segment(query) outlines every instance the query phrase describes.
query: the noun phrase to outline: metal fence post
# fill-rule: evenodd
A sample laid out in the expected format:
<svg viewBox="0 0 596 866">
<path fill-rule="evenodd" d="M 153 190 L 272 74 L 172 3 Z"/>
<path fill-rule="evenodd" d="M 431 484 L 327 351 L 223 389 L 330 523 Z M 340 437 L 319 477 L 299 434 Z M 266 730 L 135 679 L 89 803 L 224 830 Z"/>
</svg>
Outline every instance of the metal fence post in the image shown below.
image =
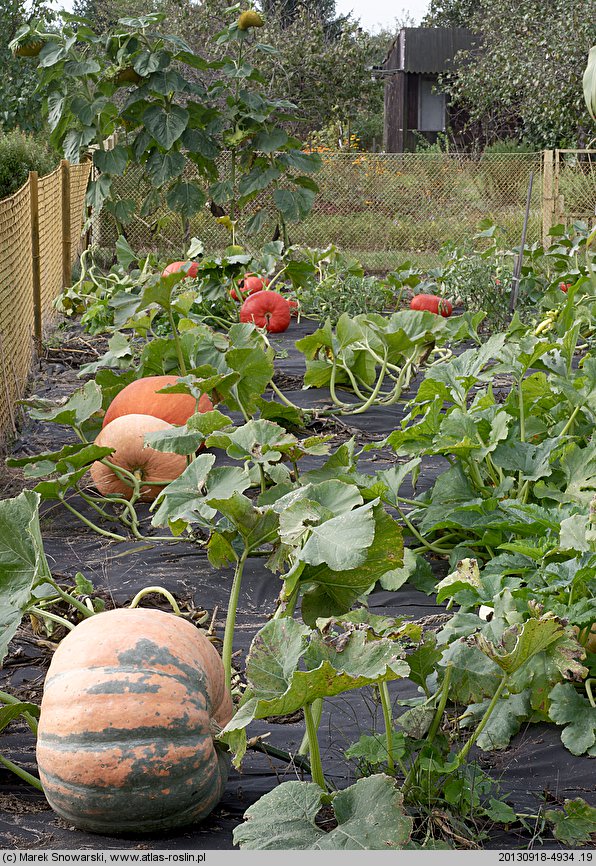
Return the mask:
<svg viewBox="0 0 596 866">
<path fill-rule="evenodd" d="M 543 241 L 543 246 L 546 248 L 550 244 L 549 233 L 553 225 L 554 203 L 554 150 L 543 150 L 543 196 L 542 205 L 543 227 L 542 231 Z"/>
<path fill-rule="evenodd" d="M 68 160 L 61 160 L 61 201 L 62 235 L 62 287 L 67 288 L 71 285 L 72 259 L 71 218 L 71 196 L 70 165 Z"/>
<path fill-rule="evenodd" d="M 29 176 L 31 224 L 31 247 L 33 302 L 34 322 L 34 339 L 36 351 L 40 356 L 42 348 L 42 318 L 40 240 L 38 185 L 38 173 L 30 170 Z"/>
</svg>

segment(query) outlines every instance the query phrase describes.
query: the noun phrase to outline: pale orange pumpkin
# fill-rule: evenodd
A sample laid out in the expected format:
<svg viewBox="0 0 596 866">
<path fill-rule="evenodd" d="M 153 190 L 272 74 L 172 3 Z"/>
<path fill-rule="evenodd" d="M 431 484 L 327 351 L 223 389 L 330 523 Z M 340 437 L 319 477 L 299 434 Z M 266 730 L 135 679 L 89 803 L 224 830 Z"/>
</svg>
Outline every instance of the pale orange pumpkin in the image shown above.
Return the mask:
<svg viewBox="0 0 596 866">
<path fill-rule="evenodd" d="M 176 425 L 183 425 L 196 411 L 203 412 L 211 411 L 214 405 L 206 394 L 202 395 L 197 405 L 195 398 L 188 394 L 164 394 L 156 393 L 165 387 L 175 385 L 179 377 L 175 375 L 161 375 L 141 378 L 132 382 L 118 393 L 109 406 L 104 417 L 102 426 L 104 427 L 116 418 L 128 414 L 137 414 L 150 415 Z"/>
<path fill-rule="evenodd" d="M 185 469 L 187 465 L 186 456 L 167 452 L 160 452 L 144 444 L 144 438 L 146 434 L 167 429 L 173 427 L 168 422 L 150 415 L 138 414 L 130 414 L 117 417 L 101 430 L 95 441 L 96 445 L 116 449 L 106 458 L 109 462 L 134 474 L 140 481 L 151 482 L 162 482 L 160 486 L 141 486 L 141 500 L 152 501 L 166 484 L 178 477 Z M 90 468 L 91 476 L 96 487 L 102 495 L 115 494 L 130 500 L 134 488 L 118 477 L 112 468 L 97 460 Z"/>
<path fill-rule="evenodd" d="M 58 646 L 46 675 L 37 740 L 37 763 L 45 795 L 54 810 L 77 828 L 108 835 L 156 832 L 199 821 L 217 805 L 225 788 L 229 759 L 215 746 L 214 734 L 227 724 L 232 714 L 232 701 L 225 684 L 222 661 L 207 637 L 186 619 L 153 609 L 119 609 L 103 612 L 82 621 Z"/>
</svg>

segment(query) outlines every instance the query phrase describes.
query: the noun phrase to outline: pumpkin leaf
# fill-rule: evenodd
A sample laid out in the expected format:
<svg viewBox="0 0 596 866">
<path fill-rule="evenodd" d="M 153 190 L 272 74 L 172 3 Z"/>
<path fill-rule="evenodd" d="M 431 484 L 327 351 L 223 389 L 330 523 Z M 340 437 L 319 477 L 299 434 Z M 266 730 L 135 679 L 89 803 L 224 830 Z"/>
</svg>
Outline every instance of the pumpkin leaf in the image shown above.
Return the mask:
<svg viewBox="0 0 596 866">
<path fill-rule="evenodd" d="M 210 529 L 210 523 L 217 512 L 215 508 L 208 504 L 208 499 L 219 497 L 223 499 L 232 496 L 235 491 L 242 492 L 250 486 L 249 474 L 237 467 L 220 467 L 214 468 L 215 456 L 211 454 L 201 454 L 190 464 L 184 472 L 161 491 L 152 508 L 158 507 L 151 523 L 155 526 L 175 526 L 177 535 L 185 528 L 182 524 L 198 523 Z"/>
<path fill-rule="evenodd" d="M 204 435 L 198 431 L 191 431 L 186 424 L 178 427 L 174 427 L 146 434 L 144 440 L 145 445 L 149 446 L 154 449 L 161 452 L 175 453 L 182 455 L 191 455 L 195 453 L 203 443 L 205 439 Z"/>
<path fill-rule="evenodd" d="M 403 564 L 403 540 L 400 527 L 381 506 L 375 506 L 373 511 L 374 523 L 374 537 L 361 564 L 353 568 L 339 571 L 333 570 L 326 562 L 316 565 L 306 564 L 301 575 L 301 582 L 306 590 L 302 600 L 302 614 L 305 622 L 313 625 L 319 617 L 337 616 L 348 611 L 357 598 L 369 592 L 377 581 Z"/>
<path fill-rule="evenodd" d="M 244 823 L 234 829 L 234 841 L 242 849 L 259 850 L 381 850 L 402 849 L 409 841 L 414 821 L 404 812 L 402 796 L 389 776 L 378 774 L 361 779 L 351 786 L 335 794 L 331 802 L 337 825 L 335 829 L 328 833 L 318 826 L 315 819 L 328 798 L 316 783 L 292 781 L 283 783 L 264 796 L 246 811 Z"/>
<path fill-rule="evenodd" d="M 79 427 L 102 408 L 102 390 L 94 381 L 88 381 L 83 387 L 76 391 L 68 398 L 56 401 L 43 398 L 33 397 L 19 402 L 28 407 L 30 416 L 34 419 L 72 426 Z"/>
<path fill-rule="evenodd" d="M 26 490 L 16 497 L 0 501 L 0 569 L 3 577 L 0 583 L 0 664 L 6 655 L 9 643 L 16 633 L 22 617 L 30 601 L 35 584 L 51 576 L 49 566 L 45 556 L 39 523 L 38 508 L 40 498 L 37 493 Z"/>
<path fill-rule="evenodd" d="M 544 817 L 552 825 L 554 837 L 570 848 L 581 846 L 593 840 L 596 829 L 596 809 L 581 798 L 565 799 L 563 810 L 547 810 Z"/>
<path fill-rule="evenodd" d="M 249 499 L 236 489 L 232 495 L 227 498 L 206 496 L 207 505 L 221 513 L 231 523 L 242 538 L 246 548 L 250 551 L 255 551 L 263 545 L 274 542 L 277 538 L 279 521 L 277 514 L 269 509 L 255 507 Z M 244 489 L 250 485 L 248 483 Z"/>
<path fill-rule="evenodd" d="M 518 733 L 523 722 L 531 716 L 530 694 L 527 690 L 519 694 L 510 694 L 505 698 L 500 698 L 494 708 L 476 742 L 477 746 L 485 751 L 501 750 L 507 748 L 512 737 Z M 484 715 L 490 703 L 489 698 L 479 704 L 471 704 L 460 719 L 463 727 L 474 725 L 474 728 Z"/>
<path fill-rule="evenodd" d="M 347 759 L 359 759 L 365 761 L 367 765 L 378 766 L 387 763 L 387 740 L 384 733 L 375 733 L 371 735 L 364 734 L 360 736 L 359 740 L 347 749 L 344 754 Z M 392 731 L 392 754 L 396 757 L 404 758 L 406 752 L 405 737 L 402 731 Z"/>
<path fill-rule="evenodd" d="M 295 437 L 287 433 L 283 428 L 272 422 L 265 420 L 252 420 L 229 432 L 221 430 L 214 432 L 206 441 L 206 446 L 224 449 L 228 455 L 234 459 L 264 465 L 277 462 L 281 460 L 285 450 L 296 442 Z"/>
<path fill-rule="evenodd" d="M 514 625 L 504 631 L 498 644 L 493 643 L 480 633 L 471 636 L 468 641 L 480 650 L 508 674 L 516 673 L 528 660 L 565 636 L 565 627 L 559 619 L 550 614 L 546 614 L 539 619 L 531 618 L 521 625 Z"/>
<path fill-rule="evenodd" d="M 15 719 L 24 714 L 31 716 L 35 719 L 39 719 L 40 713 L 40 707 L 35 704 L 27 702 L 18 702 L 20 703 L 6 705 L 0 708 L 0 733 Z"/>
<path fill-rule="evenodd" d="M 580 755 L 593 749 L 596 743 L 596 714 L 591 704 L 584 696 L 579 694 L 571 683 L 558 683 L 549 694 L 550 702 L 549 716 L 556 724 L 565 725 L 560 739 L 573 755 Z"/>
<path fill-rule="evenodd" d="M 367 556 L 367 550 L 371 546 L 375 533 L 375 523 L 372 503 L 368 503 L 317 525 L 312 526 L 309 537 L 299 553 L 300 560 L 314 566 L 324 564 L 333 570 L 338 571 L 353 569 L 363 564 Z"/>
<path fill-rule="evenodd" d="M 285 715 L 300 708 L 316 699 L 335 695 L 370 684 L 397 679 L 408 675 L 408 664 L 402 658 L 403 652 L 396 642 L 388 639 L 368 640 L 365 630 L 349 631 L 340 636 L 331 628 L 324 634 L 289 618 L 270 620 L 257 634 L 253 640 L 246 664 L 246 672 L 250 697 L 239 709 L 222 733 L 221 738 L 237 750 L 237 760 L 241 759 L 245 745 L 237 735 L 254 719 Z M 298 669 L 301 663 L 307 670 Z"/>
</svg>

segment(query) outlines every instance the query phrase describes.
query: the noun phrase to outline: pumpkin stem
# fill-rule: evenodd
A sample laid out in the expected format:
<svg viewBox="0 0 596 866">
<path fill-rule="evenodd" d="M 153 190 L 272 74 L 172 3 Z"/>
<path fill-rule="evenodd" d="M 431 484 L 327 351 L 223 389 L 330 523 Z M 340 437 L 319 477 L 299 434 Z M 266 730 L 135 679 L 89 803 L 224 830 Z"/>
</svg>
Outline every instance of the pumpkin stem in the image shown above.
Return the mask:
<svg viewBox="0 0 596 866">
<path fill-rule="evenodd" d="M 312 712 L 312 704 L 308 703 L 304 705 L 304 714 L 309 743 L 311 774 L 312 780 L 321 787 L 323 791 L 327 792 L 327 787 L 324 776 L 323 771 L 317 734 L 317 726 L 315 723 Z"/>
<path fill-rule="evenodd" d="M 5 767 L 23 780 L 37 789 L 43 792 L 43 788 L 40 780 L 0 754 L 0 763 Z"/>
<path fill-rule="evenodd" d="M 244 565 L 248 556 L 248 548 L 245 548 L 236 565 L 228 606 L 226 621 L 222 654 L 225 676 L 225 684 L 227 689 L 231 691 L 231 663 L 235 622 Z"/>
<path fill-rule="evenodd" d="M 170 604 L 175 615 L 179 616 L 181 615 L 181 611 L 173 595 L 165 588 L 157 586 L 152 586 L 144 588 L 137 593 L 129 605 L 130 610 L 136 608 L 143 597 L 151 593 L 156 593 L 165 597 Z"/>
</svg>

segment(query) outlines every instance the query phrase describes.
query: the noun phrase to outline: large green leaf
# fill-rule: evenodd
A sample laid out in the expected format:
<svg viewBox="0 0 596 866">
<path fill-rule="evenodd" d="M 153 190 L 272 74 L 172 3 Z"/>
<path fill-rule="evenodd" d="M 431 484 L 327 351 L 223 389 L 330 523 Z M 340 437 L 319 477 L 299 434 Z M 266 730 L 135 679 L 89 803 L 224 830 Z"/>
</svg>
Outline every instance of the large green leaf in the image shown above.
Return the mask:
<svg viewBox="0 0 596 866">
<path fill-rule="evenodd" d="M 547 613 L 539 619 L 531 618 L 521 625 L 514 625 L 504 631 L 499 644 L 492 643 L 482 634 L 473 635 L 470 639 L 479 649 L 508 674 L 514 673 L 534 656 L 565 636 L 565 626 L 559 619 Z"/>
<path fill-rule="evenodd" d="M 311 528 L 310 536 L 300 551 L 299 556 L 300 560 L 312 566 L 324 564 L 334 571 L 355 569 L 366 561 L 368 551 L 373 541 L 375 533 L 375 525 L 373 505 L 369 503 L 339 515 Z"/>
<path fill-rule="evenodd" d="M 17 497 L 0 501 L 0 665 L 6 654 L 9 642 L 16 632 L 24 612 L 30 600 L 33 588 L 35 583 L 50 575 L 50 571 L 43 548 L 38 514 L 39 494 L 26 490 Z"/>
<path fill-rule="evenodd" d="M 127 148 L 121 145 L 119 145 L 109 150 L 95 150 L 93 157 L 94 164 L 101 172 L 109 174 L 121 175 L 126 168 L 129 158 Z"/>
<path fill-rule="evenodd" d="M 169 209 L 188 219 L 200 211 L 206 201 L 206 196 L 203 190 L 195 183 L 180 180 L 174 183 L 169 189 L 166 196 L 166 199 Z"/>
<path fill-rule="evenodd" d="M 501 750 L 507 748 L 512 737 L 517 734 L 521 727 L 522 722 L 528 719 L 532 714 L 529 692 L 525 691 L 520 694 L 511 694 L 498 700 L 489 717 L 488 721 L 476 742 L 479 748 L 485 751 Z M 490 701 L 488 699 L 479 704 L 471 704 L 460 720 L 463 727 L 477 724 L 486 712 Z"/>
<path fill-rule="evenodd" d="M 549 714 L 551 720 L 560 725 L 566 725 L 560 737 L 562 742 L 573 755 L 580 755 L 588 752 L 595 753 L 596 737 L 596 712 L 586 697 L 580 695 L 571 683 L 558 683 L 552 690 L 549 695 L 551 703 Z"/>
<path fill-rule="evenodd" d="M 225 449 L 227 454 L 234 459 L 247 461 L 265 465 L 279 461 L 288 447 L 297 442 L 296 438 L 278 425 L 269 420 L 252 420 L 230 432 L 220 431 L 213 433 L 206 442 L 207 446 Z"/>
<path fill-rule="evenodd" d="M 178 140 L 186 128 L 188 123 L 189 115 L 186 109 L 178 105 L 170 105 L 168 109 L 154 103 L 145 110 L 143 117 L 144 125 L 160 146 L 167 150 Z"/>
<path fill-rule="evenodd" d="M 565 799 L 563 810 L 546 810 L 545 815 L 546 820 L 552 824 L 554 837 L 570 848 L 576 848 L 592 841 L 596 832 L 596 809 L 581 798 Z"/>
<path fill-rule="evenodd" d="M 286 221 L 299 221 L 305 218 L 310 211 L 314 202 L 316 195 L 312 190 L 302 188 L 294 190 L 284 189 L 275 189 L 273 197 L 276 206 Z"/>
<path fill-rule="evenodd" d="M 213 468 L 215 457 L 210 454 L 202 454 L 195 459 L 182 474 L 161 491 L 156 501 L 158 508 L 152 522 L 156 526 L 168 525 L 178 533 L 186 524 L 197 522 L 207 526 L 216 514 L 216 509 L 207 503 L 210 498 L 225 499 L 236 492 L 241 493 L 250 486 L 249 476 L 243 468 L 226 466 Z"/>
<path fill-rule="evenodd" d="M 79 427 L 102 407 L 102 390 L 95 382 L 91 380 L 65 400 L 56 401 L 35 397 L 22 401 L 24 405 L 28 406 L 30 416 L 36 420 L 49 421 L 56 423 Z"/>
<path fill-rule="evenodd" d="M 237 749 L 237 761 L 241 759 L 245 746 L 245 741 L 241 733 L 253 719 L 284 715 L 293 712 L 316 699 L 335 695 L 367 685 L 408 676 L 409 667 L 403 658 L 403 650 L 395 641 L 386 639 L 368 640 L 366 629 L 349 631 L 339 636 L 330 628 L 325 635 L 289 618 L 270 620 L 257 634 L 253 640 L 246 665 L 250 697 L 240 708 L 222 733 L 222 738 Z M 307 670 L 298 669 L 301 662 Z"/>
<path fill-rule="evenodd" d="M 255 507 L 250 499 L 236 489 L 234 493 L 226 497 L 206 496 L 207 504 L 221 513 L 235 528 L 241 536 L 247 549 L 253 552 L 265 544 L 274 542 L 278 533 L 279 519 L 277 514 L 269 509 Z"/>
<path fill-rule="evenodd" d="M 326 833 L 315 821 L 326 799 L 321 788 L 316 784 L 296 781 L 283 783 L 264 796 L 246 811 L 244 823 L 234 829 L 234 841 L 241 849 L 256 850 L 387 850 L 403 849 L 409 841 L 413 826 L 413 819 L 406 815 L 403 808 L 403 797 L 390 777 L 379 774 L 362 779 L 333 796 L 332 806 L 338 827 Z"/>
<path fill-rule="evenodd" d="M 403 540 L 400 527 L 381 506 L 375 506 L 374 511 L 374 539 L 367 552 L 364 561 L 357 567 L 338 571 L 331 568 L 328 564 L 306 565 L 300 578 L 306 589 L 302 603 L 302 612 L 304 620 L 310 624 L 314 624 L 317 618 L 340 615 L 348 610 L 358 597 L 367 593 L 377 581 L 390 576 L 403 565 Z"/>
<path fill-rule="evenodd" d="M 178 151 L 172 151 L 165 153 L 155 150 L 148 159 L 146 164 L 150 175 L 152 183 L 155 187 L 159 187 L 173 178 L 178 176 L 183 172 L 185 165 L 185 160 L 183 154 Z"/>
</svg>

